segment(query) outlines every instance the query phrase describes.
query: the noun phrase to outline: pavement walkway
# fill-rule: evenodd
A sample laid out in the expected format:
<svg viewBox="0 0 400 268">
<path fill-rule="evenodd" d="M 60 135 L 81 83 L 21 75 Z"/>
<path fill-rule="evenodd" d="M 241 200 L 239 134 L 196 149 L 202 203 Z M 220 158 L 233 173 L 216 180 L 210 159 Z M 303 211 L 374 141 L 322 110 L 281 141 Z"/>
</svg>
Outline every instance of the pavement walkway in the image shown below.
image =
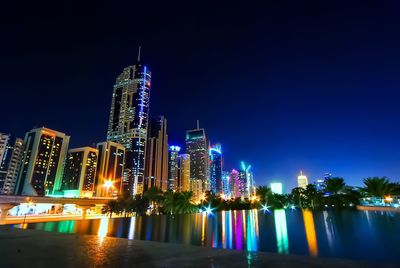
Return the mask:
<svg viewBox="0 0 400 268">
<path fill-rule="evenodd" d="M 67 267 L 148 267 L 269 267 L 293 267 L 297 268 L 308 267 L 360 267 L 364 268 L 375 267 L 400 267 L 400 265 L 389 265 L 365 263 L 348 260 L 316 258 L 306 256 L 288 255 L 260 252 L 250 252 L 220 249 L 204 248 L 197 246 L 192 246 L 146 241 L 106 237 L 100 237 L 92 235 L 82 235 L 53 233 L 35 230 L 25 230 L 13 228 L 8 225 L 0 226 L 0 267 L 54 267 L 58 268 Z"/>
</svg>

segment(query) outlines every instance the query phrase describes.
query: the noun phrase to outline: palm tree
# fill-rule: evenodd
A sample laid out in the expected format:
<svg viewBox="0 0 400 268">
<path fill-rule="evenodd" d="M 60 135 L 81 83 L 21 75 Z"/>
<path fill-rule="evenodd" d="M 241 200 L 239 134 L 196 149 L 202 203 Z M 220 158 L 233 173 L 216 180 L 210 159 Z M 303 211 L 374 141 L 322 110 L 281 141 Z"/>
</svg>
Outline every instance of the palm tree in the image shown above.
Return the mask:
<svg viewBox="0 0 400 268">
<path fill-rule="evenodd" d="M 193 204 L 192 200 L 193 198 L 193 193 L 190 191 L 184 191 L 186 192 L 181 192 L 177 201 L 177 207 L 176 212 L 179 213 L 192 213 L 196 211 L 197 211 L 197 206 Z"/>
<path fill-rule="evenodd" d="M 305 194 L 304 196 L 305 189 L 304 189 L 300 187 L 295 187 L 297 188 L 293 188 L 291 192 L 291 198 L 296 205 L 301 208 L 303 207 L 303 199 L 305 198 Z"/>
<path fill-rule="evenodd" d="M 308 184 L 306 187 L 303 192 L 306 199 L 309 203 L 308 205 L 310 205 L 314 210 L 315 205 L 319 206 L 318 202 L 321 198 L 322 196 L 321 192 L 317 190 L 316 186 L 313 184 Z"/>
<path fill-rule="evenodd" d="M 155 187 L 150 187 L 143 195 L 143 197 L 147 199 L 149 202 L 152 208 L 152 213 L 157 213 L 158 211 L 158 207 L 162 201 L 163 199 L 163 194 L 161 190 L 159 188 Z"/>
<path fill-rule="evenodd" d="M 109 217 L 111 218 L 113 213 L 118 213 L 118 214 L 122 211 L 120 203 L 116 200 L 111 200 L 107 202 L 107 203 L 104 207 L 104 213 L 109 213 Z"/>
<path fill-rule="evenodd" d="M 169 191 L 165 193 L 165 197 L 163 201 L 163 211 L 166 213 L 171 214 L 175 214 L 177 211 L 177 207 L 179 204 L 179 193 L 176 193 L 172 191 Z"/>
<path fill-rule="evenodd" d="M 268 198 L 271 196 L 272 192 L 270 188 L 266 186 L 259 186 L 256 190 L 256 195 L 259 196 L 261 203 L 264 204 L 268 203 Z"/>
<path fill-rule="evenodd" d="M 336 195 L 341 193 L 344 191 L 345 187 L 346 186 L 343 178 L 337 177 L 332 177 L 334 178 L 329 178 L 325 180 L 325 189 L 324 189 L 326 193 L 331 193 L 329 194 Z"/>
<path fill-rule="evenodd" d="M 368 194 L 367 195 L 376 197 L 380 197 L 382 198 L 386 195 L 391 194 L 391 192 L 394 192 L 395 188 L 396 187 L 392 184 L 388 182 L 390 181 L 385 177 L 371 177 L 363 180 L 363 182 L 365 186 L 363 189 L 363 191 Z"/>
</svg>

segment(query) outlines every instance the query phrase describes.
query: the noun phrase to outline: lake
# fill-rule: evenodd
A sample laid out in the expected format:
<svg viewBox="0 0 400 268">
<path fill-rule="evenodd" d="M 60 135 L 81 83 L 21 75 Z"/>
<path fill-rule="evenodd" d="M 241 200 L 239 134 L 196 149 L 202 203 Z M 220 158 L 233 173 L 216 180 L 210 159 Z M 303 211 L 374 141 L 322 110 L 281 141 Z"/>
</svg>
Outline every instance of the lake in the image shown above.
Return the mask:
<svg viewBox="0 0 400 268">
<path fill-rule="evenodd" d="M 285 210 L 281 209 L 267 212 L 252 210 L 214 212 L 210 214 L 205 213 L 189 214 L 172 216 L 168 215 L 107 219 L 52 222 L 26 224 L 24 228 L 55 232 L 97 235 L 100 240 L 106 236 L 203 246 L 207 247 L 254 251 L 276 252 L 282 254 L 297 254 L 304 255 L 390 262 L 399 262 L 400 246 L 400 214 L 389 212 L 382 212 L 347 210 L 315 211 L 293 209 Z M 14 225 L 20 228 L 22 225 Z"/>
</svg>

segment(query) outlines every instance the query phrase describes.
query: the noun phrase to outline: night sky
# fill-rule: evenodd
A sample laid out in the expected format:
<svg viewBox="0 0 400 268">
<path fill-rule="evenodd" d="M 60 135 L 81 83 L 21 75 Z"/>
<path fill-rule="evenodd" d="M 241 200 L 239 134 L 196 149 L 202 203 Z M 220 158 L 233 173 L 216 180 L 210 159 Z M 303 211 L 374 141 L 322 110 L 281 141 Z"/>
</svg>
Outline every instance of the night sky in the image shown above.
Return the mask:
<svg viewBox="0 0 400 268">
<path fill-rule="evenodd" d="M 237 5 L 227 1 L 197 1 L 198 5 L 162 3 L 150 1 L 113 1 L 72 3 L 28 1 L 2 5 L 0 13 L 0 68 L 1 110 L 0 131 L 21 136 L 35 126 L 45 126 L 71 135 L 71 147 L 85 146 L 105 140 L 113 86 L 117 75 L 127 66 L 136 62 L 138 45 L 142 46 L 142 58 L 152 71 L 152 82 L 150 112 L 152 116 L 162 114 L 167 117 L 170 144 L 184 145 L 184 131 L 195 127 L 197 118 L 212 142 L 222 142 L 225 169 L 237 168 L 241 159 L 253 165 L 257 184 L 265 184 L 275 180 L 283 181 L 287 189 L 295 186 L 297 173 L 302 169 L 312 182 L 326 171 L 345 178 L 348 184 L 361 185 L 361 179 L 370 176 L 386 176 L 399 182 L 400 168 L 400 71 L 400 3 L 395 1 L 269 1 L 262 6 L 241 0 Z"/>
</svg>

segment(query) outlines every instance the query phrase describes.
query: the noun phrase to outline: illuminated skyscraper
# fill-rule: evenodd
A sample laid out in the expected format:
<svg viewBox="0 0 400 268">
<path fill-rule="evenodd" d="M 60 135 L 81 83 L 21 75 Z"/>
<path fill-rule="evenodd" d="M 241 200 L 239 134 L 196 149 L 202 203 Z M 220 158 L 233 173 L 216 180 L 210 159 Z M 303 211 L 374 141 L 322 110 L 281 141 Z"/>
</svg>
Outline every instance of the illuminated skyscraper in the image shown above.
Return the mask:
<svg viewBox="0 0 400 268">
<path fill-rule="evenodd" d="M 167 189 L 168 173 L 168 151 L 169 149 L 168 144 L 167 125 L 167 121 L 164 116 L 160 116 L 150 121 L 148 132 L 147 150 L 146 151 L 145 176 L 145 190 L 152 187 L 156 187 L 164 191 L 168 190 Z"/>
<path fill-rule="evenodd" d="M 190 191 L 190 155 L 188 154 L 180 154 L 178 157 L 178 165 L 179 169 L 178 180 L 178 184 L 177 191 L 181 192 L 186 191 Z"/>
<path fill-rule="evenodd" d="M 18 180 L 17 191 L 18 194 L 27 195 L 37 195 L 39 196 L 52 195 L 54 191 L 59 189 L 62 177 L 63 165 L 67 151 L 69 140 L 70 137 L 63 133 L 42 127 L 34 129 L 27 133 L 24 140 L 25 147 L 24 154 Z"/>
<path fill-rule="evenodd" d="M 255 191 L 255 185 L 254 181 L 253 174 L 250 169 L 251 169 L 251 165 L 247 165 L 243 162 L 241 162 L 241 168 L 239 171 L 239 188 L 240 196 L 242 197 L 249 198 L 251 194 Z"/>
<path fill-rule="evenodd" d="M 222 174 L 222 192 L 225 196 L 227 198 L 231 198 L 231 191 L 230 176 L 229 172 L 223 171 Z"/>
<path fill-rule="evenodd" d="M 0 133 L 0 155 L 2 156 L 0 159 L 0 194 L 12 194 L 14 193 L 23 156 L 24 151 L 23 140 L 18 138 L 15 138 L 10 135 Z"/>
<path fill-rule="evenodd" d="M 114 87 L 108 129 L 107 136 L 107 140 L 116 142 L 124 145 L 126 149 L 126 154 L 124 176 L 124 190 L 132 195 L 143 193 L 143 189 L 145 166 L 145 158 L 147 138 L 147 131 L 149 107 L 149 103 L 151 79 L 151 72 L 147 67 L 140 62 L 140 48 L 138 58 L 136 64 L 125 68 L 121 74 L 117 77 Z"/>
<path fill-rule="evenodd" d="M 231 195 L 232 197 L 237 198 L 241 196 L 240 186 L 239 173 L 237 170 L 233 169 L 230 173 L 230 187 Z"/>
<path fill-rule="evenodd" d="M 60 190 L 63 192 L 63 196 L 68 197 L 93 197 L 96 191 L 95 184 L 96 174 L 98 155 L 98 150 L 94 148 L 88 147 L 83 147 L 69 150 L 66 158 L 62 182 Z"/>
<path fill-rule="evenodd" d="M 0 160 L 4 159 L 3 158 L 4 153 L 5 154 L 7 146 L 9 143 L 10 138 L 11 136 L 10 134 L 0 133 Z"/>
<path fill-rule="evenodd" d="M 273 182 L 275 183 L 271 183 L 270 185 L 272 193 L 281 194 L 283 194 L 283 187 L 282 183 L 278 182 Z"/>
<path fill-rule="evenodd" d="M 303 173 L 304 172 L 300 171 L 300 175 L 297 178 L 298 186 L 299 188 L 303 188 L 305 189 L 308 184 L 308 181 L 307 176 L 303 175 Z"/>
<path fill-rule="evenodd" d="M 204 129 L 200 129 L 198 124 L 197 129 L 191 130 L 186 131 L 186 151 L 190 156 L 190 170 L 191 168 L 190 174 L 191 180 L 200 180 L 201 182 L 202 191 L 209 190 L 208 173 L 208 145 Z"/>
<path fill-rule="evenodd" d="M 179 153 L 181 148 L 178 146 L 170 146 L 169 149 L 169 167 L 168 172 L 169 170 L 167 190 L 171 190 L 175 191 L 177 190 L 178 182 L 179 170 L 178 161 Z"/>
<path fill-rule="evenodd" d="M 123 145 L 110 141 L 105 142 L 97 143 L 98 156 L 98 160 L 95 185 L 96 189 L 96 196 L 101 197 L 107 197 L 119 195 L 123 192 L 123 175 L 125 156 L 125 148 Z"/>
<path fill-rule="evenodd" d="M 221 146 L 222 145 L 218 144 L 209 149 L 209 153 L 210 163 L 209 162 L 210 169 L 210 190 L 215 194 L 219 193 L 223 193 L 222 188 L 222 155 Z"/>
</svg>

